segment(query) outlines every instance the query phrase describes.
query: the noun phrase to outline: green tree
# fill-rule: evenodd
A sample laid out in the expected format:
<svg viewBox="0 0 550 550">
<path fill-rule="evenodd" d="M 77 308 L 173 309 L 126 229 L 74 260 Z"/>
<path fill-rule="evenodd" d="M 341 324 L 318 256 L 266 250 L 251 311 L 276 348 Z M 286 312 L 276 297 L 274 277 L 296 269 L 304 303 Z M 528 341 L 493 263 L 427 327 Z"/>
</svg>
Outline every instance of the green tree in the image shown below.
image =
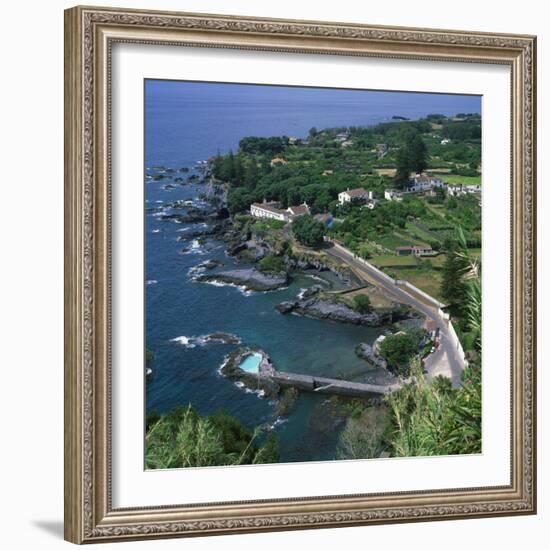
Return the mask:
<svg viewBox="0 0 550 550">
<path fill-rule="evenodd" d="M 298 217 L 293 220 L 292 227 L 293 234 L 299 242 L 307 246 L 314 247 L 321 245 L 326 231 L 325 225 L 311 216 L 311 215 L 307 214 Z"/>
<path fill-rule="evenodd" d="M 253 190 L 256 186 L 258 182 L 259 176 L 259 172 L 257 163 L 255 158 L 253 158 L 246 163 L 244 174 L 244 184 L 249 190 Z"/>
<path fill-rule="evenodd" d="M 249 191 L 243 188 L 239 188 L 231 187 L 229 191 L 227 201 L 228 205 L 228 209 L 231 214 L 247 211 L 249 208 L 251 203 L 254 202 L 253 197 Z"/>
<path fill-rule="evenodd" d="M 428 153 L 427 148 L 420 134 L 415 131 L 408 133 L 405 142 L 398 151 L 396 157 L 396 164 L 397 170 L 394 180 L 398 187 L 402 188 L 406 186 L 409 180 L 409 176 L 411 172 L 421 173 L 427 166 Z"/>
<path fill-rule="evenodd" d="M 362 294 L 358 295 L 355 295 L 353 299 L 354 303 L 354 309 L 360 313 L 364 314 L 368 313 L 371 309 L 371 301 L 368 295 Z"/>
<path fill-rule="evenodd" d="M 389 370 L 398 375 L 408 376 L 410 369 L 410 362 L 418 350 L 418 343 L 416 338 L 410 334 L 403 333 L 387 336 L 380 345 L 380 354 L 387 362 Z"/>
<path fill-rule="evenodd" d="M 235 177 L 235 158 L 231 150 L 228 155 L 222 157 L 221 165 L 218 170 L 218 177 L 222 180 L 228 182 L 233 182 Z"/>
<path fill-rule="evenodd" d="M 260 270 L 266 272 L 281 272 L 286 271 L 286 266 L 284 260 L 280 257 L 270 254 L 261 259 L 257 264 Z"/>
<path fill-rule="evenodd" d="M 457 241 L 446 242 L 446 257 L 442 271 L 441 294 L 448 304 L 448 308 L 451 314 L 458 317 L 463 317 L 467 293 L 467 284 L 464 278 L 465 271 L 468 265 L 467 259 L 460 253 L 459 246 Z"/>
<path fill-rule="evenodd" d="M 394 178 L 394 182 L 398 188 L 404 188 L 407 184 L 410 177 L 411 165 L 408 148 L 405 146 L 401 146 L 397 152 L 396 157 L 396 174 Z"/>
<path fill-rule="evenodd" d="M 408 144 L 408 153 L 411 171 L 418 173 L 422 172 L 427 166 L 427 161 L 428 153 L 427 148 L 420 134 L 415 134 L 410 140 Z"/>
</svg>

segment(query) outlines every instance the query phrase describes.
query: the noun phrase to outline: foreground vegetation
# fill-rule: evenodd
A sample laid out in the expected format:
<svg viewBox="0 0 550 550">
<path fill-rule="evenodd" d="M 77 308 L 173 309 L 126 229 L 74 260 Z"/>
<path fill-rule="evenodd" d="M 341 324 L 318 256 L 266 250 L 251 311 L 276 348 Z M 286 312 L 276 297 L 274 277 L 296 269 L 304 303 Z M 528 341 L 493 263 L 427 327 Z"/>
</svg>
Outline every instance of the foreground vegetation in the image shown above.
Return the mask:
<svg viewBox="0 0 550 550">
<path fill-rule="evenodd" d="M 190 467 L 269 463 L 278 462 L 278 441 L 272 433 L 263 438 L 261 430 L 257 428 L 253 433 L 245 427 L 235 418 L 221 410 L 209 416 L 200 416 L 190 405 L 187 408 L 177 408 L 166 414 L 160 416 L 154 412 L 148 415 L 146 423 L 146 452 L 145 461 L 147 469 L 160 469 Z"/>
</svg>

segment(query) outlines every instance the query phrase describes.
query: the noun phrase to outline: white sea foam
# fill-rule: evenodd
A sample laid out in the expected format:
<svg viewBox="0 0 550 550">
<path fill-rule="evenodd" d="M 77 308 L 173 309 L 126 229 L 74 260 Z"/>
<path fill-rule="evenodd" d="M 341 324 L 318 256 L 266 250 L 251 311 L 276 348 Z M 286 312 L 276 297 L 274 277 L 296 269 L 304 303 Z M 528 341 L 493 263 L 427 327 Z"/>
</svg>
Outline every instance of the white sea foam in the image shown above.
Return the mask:
<svg viewBox="0 0 550 550">
<path fill-rule="evenodd" d="M 329 284 L 326 280 L 319 276 L 312 274 L 304 274 L 304 276 L 311 278 L 315 280 L 319 281 L 328 286 Z"/>
<path fill-rule="evenodd" d="M 158 284 L 157 283 L 159 282 L 156 280 L 146 280 L 146 285 Z"/>
<path fill-rule="evenodd" d="M 180 336 L 171 340 L 172 342 L 176 342 L 188 348 L 192 348 L 196 347 L 194 343 L 192 342 L 193 338 L 191 337 L 192 338 L 185 336 Z"/>
<path fill-rule="evenodd" d="M 154 234 L 159 233 L 160 233 L 161 230 L 159 229 L 154 229 L 150 232 L 152 233 L 156 233 Z"/>
<path fill-rule="evenodd" d="M 272 431 L 276 429 L 279 426 L 287 422 L 289 418 L 284 418 L 280 416 L 276 418 L 274 422 L 270 424 L 267 428 L 268 431 Z"/>
<path fill-rule="evenodd" d="M 199 346 L 204 346 L 212 344 L 223 344 L 227 343 L 221 337 L 217 338 L 210 334 L 205 335 L 193 336 L 180 336 L 173 339 L 170 341 L 178 343 L 182 345 L 187 348 L 193 348 Z M 230 344 L 240 344 L 241 340 L 238 336 L 228 333 L 223 333 L 230 337 L 236 340 Z"/>
<path fill-rule="evenodd" d="M 216 280 L 202 281 L 201 282 L 217 287 L 234 287 L 239 291 L 245 296 L 250 296 L 254 294 L 254 291 L 247 289 L 246 286 L 228 282 Z"/>
<path fill-rule="evenodd" d="M 297 295 L 298 300 L 303 298 L 305 293 L 308 290 L 305 288 L 300 288 L 300 290 Z"/>
<path fill-rule="evenodd" d="M 161 204 L 164 202 L 161 200 L 157 200 L 154 202 Z"/>
</svg>

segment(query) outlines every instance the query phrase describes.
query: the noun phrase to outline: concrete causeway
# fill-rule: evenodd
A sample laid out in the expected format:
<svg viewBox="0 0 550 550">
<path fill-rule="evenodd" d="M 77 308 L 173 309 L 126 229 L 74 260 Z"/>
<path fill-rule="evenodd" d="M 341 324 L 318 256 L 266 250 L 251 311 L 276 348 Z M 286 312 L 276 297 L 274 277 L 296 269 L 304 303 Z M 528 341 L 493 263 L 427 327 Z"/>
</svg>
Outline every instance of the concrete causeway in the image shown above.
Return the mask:
<svg viewBox="0 0 550 550">
<path fill-rule="evenodd" d="M 291 386 L 303 391 L 332 394 L 354 397 L 363 397 L 375 395 L 385 395 L 400 388 L 401 384 L 376 385 L 374 384 L 354 382 L 337 379 L 276 371 L 269 377 L 282 387 Z"/>
</svg>

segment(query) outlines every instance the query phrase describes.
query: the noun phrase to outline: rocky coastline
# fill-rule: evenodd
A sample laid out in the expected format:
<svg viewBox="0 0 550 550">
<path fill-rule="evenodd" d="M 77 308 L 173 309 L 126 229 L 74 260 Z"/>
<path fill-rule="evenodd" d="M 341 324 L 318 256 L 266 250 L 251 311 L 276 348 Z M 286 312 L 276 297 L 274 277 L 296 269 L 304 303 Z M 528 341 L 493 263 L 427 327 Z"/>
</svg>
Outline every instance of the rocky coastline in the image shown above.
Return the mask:
<svg viewBox="0 0 550 550">
<path fill-rule="evenodd" d="M 320 319 L 324 319 L 344 323 L 373 327 L 389 325 L 402 320 L 419 316 L 412 308 L 400 304 L 396 304 L 390 308 L 373 309 L 366 313 L 361 313 L 355 310 L 344 302 L 321 295 L 306 295 L 293 301 L 282 302 L 275 307 L 281 314 L 295 314 Z"/>
<path fill-rule="evenodd" d="M 235 380 L 241 383 L 246 387 L 254 391 L 263 391 L 264 395 L 269 398 L 278 398 L 280 391 L 280 386 L 270 377 L 274 371 L 270 358 L 267 353 L 257 347 L 247 346 L 238 349 L 228 355 L 225 359 L 220 369 L 220 373 L 227 378 Z M 262 356 L 257 373 L 253 373 L 243 370 L 240 366 L 246 358 L 253 354 L 259 354 Z"/>
<path fill-rule="evenodd" d="M 203 282 L 231 284 L 244 287 L 246 290 L 255 291 L 269 291 L 278 289 L 287 286 L 290 280 L 289 276 L 286 272 L 274 273 L 265 273 L 260 271 L 255 268 L 245 268 L 241 269 L 231 270 L 208 274 L 198 275 L 195 280 L 199 282 Z"/>
</svg>

